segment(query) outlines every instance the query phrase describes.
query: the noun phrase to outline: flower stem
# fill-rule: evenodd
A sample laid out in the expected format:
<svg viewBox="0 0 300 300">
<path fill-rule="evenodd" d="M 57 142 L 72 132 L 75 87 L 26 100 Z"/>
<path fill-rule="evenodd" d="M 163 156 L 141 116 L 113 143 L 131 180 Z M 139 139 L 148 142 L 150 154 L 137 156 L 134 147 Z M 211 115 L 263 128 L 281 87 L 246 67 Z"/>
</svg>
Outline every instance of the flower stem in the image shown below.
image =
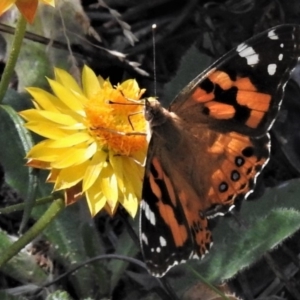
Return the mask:
<svg viewBox="0 0 300 300">
<path fill-rule="evenodd" d="M 3 214 L 9 214 L 17 211 L 21 211 L 24 210 L 24 209 L 27 204 L 23 202 L 18 204 L 12 205 L 6 207 L 0 208 L 0 215 Z M 51 202 L 53 202 L 54 199 L 52 195 L 50 196 L 49 196 L 39 199 L 35 201 L 34 206 L 44 205 L 45 204 Z"/>
<path fill-rule="evenodd" d="M 63 199 L 57 199 L 50 205 L 48 209 L 40 219 L 22 236 L 15 242 L 11 245 L 2 253 L 0 257 L 0 268 L 6 263 L 21 250 L 30 242 L 35 238 L 58 216 L 60 212 L 62 212 L 65 206 Z"/>
<path fill-rule="evenodd" d="M 13 41 L 11 51 L 8 58 L 5 68 L 3 72 L 0 84 L 0 103 L 2 102 L 10 82 L 10 80 L 12 76 L 22 44 L 23 39 L 26 29 L 26 25 L 27 23 L 23 15 L 20 15 L 16 27 Z"/>
</svg>

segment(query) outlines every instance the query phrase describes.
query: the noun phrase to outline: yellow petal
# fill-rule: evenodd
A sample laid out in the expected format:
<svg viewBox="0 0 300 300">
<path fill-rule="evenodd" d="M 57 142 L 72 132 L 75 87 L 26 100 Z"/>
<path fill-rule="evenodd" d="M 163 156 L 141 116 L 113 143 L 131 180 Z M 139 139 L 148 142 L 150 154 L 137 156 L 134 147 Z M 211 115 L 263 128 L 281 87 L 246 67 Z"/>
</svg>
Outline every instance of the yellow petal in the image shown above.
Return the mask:
<svg viewBox="0 0 300 300">
<path fill-rule="evenodd" d="M 49 121 L 54 123 L 55 127 L 55 123 L 63 125 L 71 125 L 78 124 L 76 123 L 78 122 L 68 115 L 62 115 L 61 113 L 49 111 L 40 110 L 32 109 L 27 109 L 29 110 L 22 111 L 21 116 L 28 120 L 40 122 L 45 122 Z"/>
<path fill-rule="evenodd" d="M 83 183 L 82 187 L 84 191 L 88 190 L 95 182 L 99 176 L 100 173 L 106 161 L 107 156 L 107 152 L 102 151 L 98 150 L 92 158 L 89 165 L 86 170 L 86 172 L 84 176 Z"/>
<path fill-rule="evenodd" d="M 80 94 L 81 93 L 82 95 L 82 91 L 81 89 L 75 80 L 69 73 L 62 69 L 56 68 L 55 69 L 55 78 L 57 82 L 71 90 L 76 92 Z"/>
<path fill-rule="evenodd" d="M 102 76 L 98 75 L 97 78 L 99 82 L 101 88 L 102 88 L 105 81 L 106 81 Z"/>
<path fill-rule="evenodd" d="M 55 7 L 55 0 L 41 0 L 43 3 L 51 6 Z"/>
<path fill-rule="evenodd" d="M 104 208 L 108 214 L 112 217 L 113 217 L 119 205 L 119 203 L 117 202 L 115 207 L 112 209 L 113 208 L 109 206 L 107 202 L 106 203 Z"/>
<path fill-rule="evenodd" d="M 85 142 L 88 144 L 88 143 L 93 141 L 94 139 L 86 132 L 77 132 L 61 139 L 56 140 L 54 141 L 50 141 L 50 142 L 47 146 L 51 148 L 63 148 L 75 146 Z"/>
<path fill-rule="evenodd" d="M 131 157 L 128 158 L 132 158 L 133 161 L 137 164 L 140 169 L 144 170 L 144 168 L 146 161 L 146 150 L 148 149 L 144 149 L 140 151 L 138 151 L 136 152 L 131 154 Z"/>
<path fill-rule="evenodd" d="M 116 175 L 117 180 L 119 189 L 123 193 L 125 192 L 125 188 L 123 180 L 123 176 L 125 176 L 127 175 L 122 173 L 124 173 L 123 166 L 123 161 L 124 157 L 114 155 L 114 153 L 110 152 L 109 159 L 109 161 L 113 169 L 113 171 Z"/>
<path fill-rule="evenodd" d="M 28 152 L 26 157 L 29 159 L 34 159 L 45 162 L 51 162 L 55 161 L 62 156 L 66 152 L 70 150 L 61 148 L 57 149 L 53 148 L 49 148 L 47 147 L 48 143 L 48 140 L 45 141 L 43 141 L 31 148 L 32 149 Z"/>
<path fill-rule="evenodd" d="M 53 80 L 49 79 L 48 80 L 49 84 L 51 87 L 56 96 L 68 107 L 72 110 L 77 112 L 85 110 L 84 109 L 84 103 L 80 102 L 76 96 L 70 90 L 63 86 L 59 83 Z"/>
<path fill-rule="evenodd" d="M 70 188 L 75 185 L 81 181 L 85 172 L 86 167 L 88 166 L 88 162 L 83 162 L 85 163 L 75 166 L 74 166 L 67 168 L 61 170 L 58 175 L 56 181 L 54 188 L 54 190 L 60 190 Z"/>
<path fill-rule="evenodd" d="M 55 183 L 58 176 L 61 170 L 53 169 L 52 168 L 47 178 L 46 182 L 53 183 Z"/>
<path fill-rule="evenodd" d="M 128 187 L 127 191 L 123 198 L 119 201 L 120 203 L 126 210 L 130 215 L 133 219 L 136 215 L 138 210 L 138 201 L 131 187 Z"/>
<path fill-rule="evenodd" d="M 29 87 L 31 88 L 26 88 L 26 89 L 34 99 L 35 102 L 39 105 L 40 109 L 42 109 L 55 112 L 59 112 L 59 107 L 63 106 L 62 108 L 66 109 L 66 107 L 58 98 L 47 92 L 39 88 Z"/>
<path fill-rule="evenodd" d="M 25 124 L 25 126 L 26 128 L 44 137 L 51 139 L 57 139 L 65 137 L 70 133 L 57 127 L 53 126 L 53 123 L 49 122 L 29 122 Z"/>
<path fill-rule="evenodd" d="M 103 89 L 113 90 L 113 88 L 112 84 L 111 84 L 109 79 L 107 79 L 103 81 L 102 86 Z M 98 76 L 98 79 L 100 83 L 102 82 L 103 78 L 100 76 Z"/>
<path fill-rule="evenodd" d="M 81 111 L 76 112 L 72 110 L 63 102 L 58 98 L 47 92 L 41 89 L 37 88 L 27 88 L 26 90 L 32 95 L 34 99 L 34 103 L 37 103 L 39 109 L 42 109 L 51 111 L 55 112 L 59 112 L 63 114 L 68 115 L 75 119 L 75 120 L 80 121 L 82 120 L 82 117 L 85 117 L 85 112 Z M 77 98 L 78 98 L 77 95 L 73 95 Z"/>
<path fill-rule="evenodd" d="M 25 165 L 29 167 L 35 168 L 46 169 L 50 169 L 50 164 L 47 162 L 37 160 L 33 159 L 28 159 L 28 160 Z"/>
<path fill-rule="evenodd" d="M 73 125 L 63 126 L 65 125 L 60 125 L 59 127 L 64 130 L 64 129 L 69 132 L 69 135 L 72 131 L 76 131 L 85 130 L 86 132 L 87 128 L 86 125 L 82 123 L 74 123 Z"/>
<path fill-rule="evenodd" d="M 89 209 L 92 216 L 92 217 L 96 215 L 100 210 L 102 210 L 106 203 L 106 198 L 102 192 L 99 188 L 101 182 L 99 178 L 92 187 L 87 190 L 85 194 L 86 196 Z"/>
<path fill-rule="evenodd" d="M 134 194 L 139 198 L 140 198 L 142 187 L 143 174 L 144 172 L 143 168 L 138 165 L 130 158 L 126 157 L 123 162 L 124 172 L 126 175 L 126 179 L 125 177 L 126 182 L 131 182 L 131 186 L 132 186 L 134 190 Z M 127 185 L 125 182 L 125 186 Z"/>
<path fill-rule="evenodd" d="M 95 96 L 100 91 L 101 87 L 97 77 L 93 71 L 89 67 L 85 65 L 83 69 L 82 76 L 82 82 L 84 95 L 88 98 L 91 98 Z"/>
<path fill-rule="evenodd" d="M 118 199 L 118 189 L 116 177 L 111 166 L 108 163 L 107 166 L 103 168 L 101 174 L 100 172 L 101 184 L 101 189 L 103 193 L 107 199 L 107 202 L 112 209 L 115 207 Z"/>
<path fill-rule="evenodd" d="M 59 169 L 62 169 L 70 167 L 74 165 L 77 165 L 87 161 L 94 155 L 97 150 L 97 144 L 94 142 L 87 147 L 77 148 L 73 148 L 69 149 L 59 157 L 56 161 L 52 162 L 51 167 Z"/>
<path fill-rule="evenodd" d="M 14 4 L 16 0 L 1 0 L 0 3 L 0 15 L 1 15 L 6 11 Z"/>
<path fill-rule="evenodd" d="M 127 98 L 133 99 L 137 99 L 139 98 L 139 94 L 140 90 L 138 85 L 136 81 L 137 80 L 130 79 L 125 81 L 120 85 L 122 91 Z"/>
</svg>

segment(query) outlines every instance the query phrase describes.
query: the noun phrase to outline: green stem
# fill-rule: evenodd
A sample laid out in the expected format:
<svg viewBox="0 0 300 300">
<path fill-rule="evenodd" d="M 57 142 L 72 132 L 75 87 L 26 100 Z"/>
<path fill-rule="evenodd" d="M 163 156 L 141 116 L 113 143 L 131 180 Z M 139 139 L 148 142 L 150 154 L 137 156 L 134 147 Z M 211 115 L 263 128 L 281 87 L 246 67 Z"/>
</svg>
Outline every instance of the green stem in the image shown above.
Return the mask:
<svg viewBox="0 0 300 300">
<path fill-rule="evenodd" d="M 0 84 L 0 103 L 2 102 L 9 85 L 19 54 L 22 45 L 23 39 L 26 29 L 26 25 L 27 23 L 23 15 L 20 15 L 18 22 L 16 26 L 14 37 L 10 54 L 7 61 L 5 68 L 3 72 Z"/>
<path fill-rule="evenodd" d="M 62 212 L 65 206 L 63 199 L 57 199 L 50 205 L 48 209 L 40 219 L 22 236 L 15 242 L 4 251 L 0 256 L 0 267 L 1 267 L 17 254 L 21 250 L 29 243 L 40 234 L 41 234 L 44 229 L 58 216 L 60 212 Z"/>
<path fill-rule="evenodd" d="M 24 209 L 27 204 L 25 203 L 19 203 L 21 204 L 17 204 L 9 206 L 2 208 L 0 208 L 0 215 L 3 214 L 9 214 L 17 211 L 21 211 L 24 210 Z M 35 201 L 34 206 L 37 206 L 52 202 L 54 201 L 53 194 L 52 196 L 48 196 L 37 200 Z"/>
</svg>

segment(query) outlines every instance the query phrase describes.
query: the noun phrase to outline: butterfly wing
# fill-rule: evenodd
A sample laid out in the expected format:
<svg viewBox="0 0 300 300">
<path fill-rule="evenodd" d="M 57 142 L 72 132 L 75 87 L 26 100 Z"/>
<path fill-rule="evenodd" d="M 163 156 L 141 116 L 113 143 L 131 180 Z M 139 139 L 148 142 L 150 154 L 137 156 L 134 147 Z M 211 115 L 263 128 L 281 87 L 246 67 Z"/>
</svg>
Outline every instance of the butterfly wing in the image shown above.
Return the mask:
<svg viewBox="0 0 300 300">
<path fill-rule="evenodd" d="M 276 117 L 282 101 L 284 89 L 291 72 L 296 66 L 300 52 L 300 27 L 296 25 L 282 25 L 266 31 L 243 43 L 222 57 L 190 83 L 179 94 L 172 103 L 169 110 L 176 113 L 184 123 L 186 132 L 194 131 L 194 143 L 207 146 L 202 149 L 202 161 L 204 156 L 210 163 L 210 169 L 206 172 L 209 188 L 204 192 L 205 210 L 204 214 L 208 217 L 222 215 L 234 206 L 236 202 L 247 197 L 253 190 L 258 175 L 269 159 L 270 147 L 268 131 L 271 127 Z M 206 131 L 215 136 L 212 141 L 203 142 L 202 131 L 198 129 L 197 125 L 206 125 Z M 197 187 L 201 183 L 194 179 L 192 184 Z M 201 160 L 196 164 L 201 166 Z"/>
<path fill-rule="evenodd" d="M 296 25 L 282 25 L 264 32 L 243 43 L 223 56 L 186 86 L 172 102 L 170 109 L 187 122 L 198 123 L 208 122 L 210 128 L 217 130 L 234 131 L 255 137 L 263 135 L 268 131 L 278 112 L 283 96 L 283 91 L 291 72 L 297 63 L 300 52 L 300 27 Z"/>
<path fill-rule="evenodd" d="M 140 237 L 143 254 L 151 273 L 157 276 L 162 276 L 174 265 L 194 257 L 201 257 L 208 251 L 212 239 L 206 218 L 223 214 L 232 208 L 237 201 L 246 197 L 253 189 L 258 174 L 268 161 L 270 148 L 268 132 L 277 114 L 282 100 L 284 87 L 292 70 L 296 65 L 300 51 L 300 27 L 296 25 L 283 25 L 265 32 L 247 41 L 228 53 L 192 81 L 172 102 L 167 117 L 163 118 L 163 109 L 156 109 L 150 122 L 152 136 L 149 147 L 142 195 L 140 227 Z"/>
<path fill-rule="evenodd" d="M 149 148 L 151 159 L 149 158 L 143 185 L 143 199 L 141 203 L 140 224 L 140 237 L 143 255 L 146 263 L 152 275 L 160 277 L 164 275 L 170 268 L 191 258 L 201 258 L 207 253 L 212 243 L 211 233 L 208 227 L 208 220 L 198 214 L 202 210 L 201 203 L 197 196 L 177 170 L 173 172 L 171 176 L 161 163 L 159 158 L 161 153 L 156 151 L 152 138 Z"/>
</svg>

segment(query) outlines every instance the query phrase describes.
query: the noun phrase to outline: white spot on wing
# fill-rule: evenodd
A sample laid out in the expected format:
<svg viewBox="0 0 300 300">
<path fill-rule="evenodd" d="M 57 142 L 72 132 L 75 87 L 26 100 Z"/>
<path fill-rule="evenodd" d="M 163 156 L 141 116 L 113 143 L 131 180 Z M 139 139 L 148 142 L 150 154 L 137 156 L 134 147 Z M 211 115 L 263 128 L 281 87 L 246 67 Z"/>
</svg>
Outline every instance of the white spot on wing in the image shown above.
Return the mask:
<svg viewBox="0 0 300 300">
<path fill-rule="evenodd" d="M 173 267 L 179 264 L 186 263 L 187 260 L 183 258 L 180 260 L 175 260 L 168 265 L 165 271 L 161 272 L 151 272 L 152 275 L 156 277 L 162 277 Z M 188 259 L 196 259 L 203 258 L 204 256 L 203 254 L 200 258 L 194 251 L 192 251 L 189 256 Z M 175 256 L 177 256 L 177 253 L 172 253 L 168 259 L 167 258 L 167 263 L 169 259 Z M 160 269 L 160 265 L 156 264 L 153 264 L 154 267 Z M 158 247 L 157 249 L 156 247 L 156 251 L 159 252 L 162 250 Z M 152 247 L 151 251 L 154 252 L 154 250 Z M 212 245 L 212 244 L 213 243 L 209 244 Z M 158 250 L 159 249 L 161 250 Z"/>
<path fill-rule="evenodd" d="M 156 250 L 157 253 L 160 253 L 161 252 L 161 248 L 159 247 L 157 247 Z"/>
<path fill-rule="evenodd" d="M 154 227 L 156 223 L 156 218 L 154 213 L 151 210 L 148 204 L 144 201 L 143 202 L 142 209 L 144 209 L 145 216 L 150 222 Z"/>
<path fill-rule="evenodd" d="M 237 50 L 238 54 L 242 57 L 247 59 L 247 64 L 251 66 L 257 64 L 259 61 L 259 56 L 251 46 L 247 46 L 249 45 L 243 43 L 238 46 L 236 50 Z"/>
<path fill-rule="evenodd" d="M 283 53 L 279 54 L 278 59 L 280 62 L 283 58 L 283 54 L 281 54 Z"/>
<path fill-rule="evenodd" d="M 283 42 L 282 44 L 281 42 L 280 47 L 283 48 L 284 46 Z"/>
<path fill-rule="evenodd" d="M 160 237 L 159 239 L 161 247 L 165 247 L 167 244 L 166 239 L 161 236 Z"/>
<path fill-rule="evenodd" d="M 275 30 L 272 30 L 268 32 L 268 37 L 272 40 L 278 40 L 279 38 L 277 34 L 276 35 Z"/>
<path fill-rule="evenodd" d="M 148 240 L 147 236 L 143 233 L 141 235 L 141 239 L 147 246 L 148 244 Z"/>
<path fill-rule="evenodd" d="M 271 134 L 267 133 L 267 137 L 269 141 L 267 145 L 268 152 L 269 156 L 266 160 L 261 167 L 261 168 L 260 172 L 257 172 L 254 177 L 253 180 L 254 186 L 255 186 L 257 179 L 257 178 L 263 169 L 267 164 L 269 162 L 270 156 L 271 144 L 270 139 L 270 135 Z M 253 192 L 253 188 L 252 190 L 250 190 L 245 194 L 244 199 L 248 199 L 246 198 Z M 268 129 L 268 131 L 269 131 L 273 124 L 275 120 L 275 118 L 272 123 L 270 125 Z M 279 108 L 280 107 L 282 100 L 279 104 Z"/>
<path fill-rule="evenodd" d="M 275 64 L 269 64 L 267 68 L 268 72 L 268 74 L 272 76 L 273 75 L 277 72 L 276 71 L 277 65 Z"/>
<path fill-rule="evenodd" d="M 199 257 L 197 253 L 194 253 L 192 257 L 192 259 L 199 259 Z"/>
</svg>

